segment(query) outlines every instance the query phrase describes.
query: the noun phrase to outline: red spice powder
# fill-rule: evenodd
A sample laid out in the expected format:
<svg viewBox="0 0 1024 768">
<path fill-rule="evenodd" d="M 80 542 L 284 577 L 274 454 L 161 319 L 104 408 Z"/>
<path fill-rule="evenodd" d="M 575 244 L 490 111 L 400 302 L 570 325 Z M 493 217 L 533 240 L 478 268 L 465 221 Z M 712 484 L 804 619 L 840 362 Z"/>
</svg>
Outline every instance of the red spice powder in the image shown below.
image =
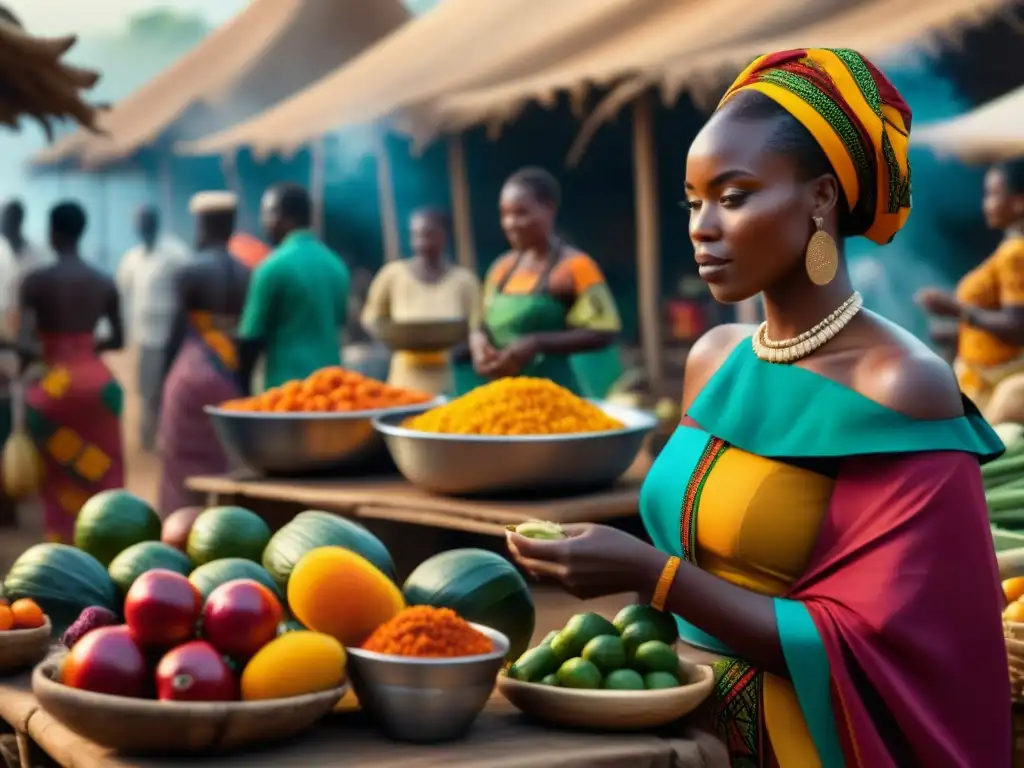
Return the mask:
<svg viewBox="0 0 1024 768">
<path fill-rule="evenodd" d="M 451 658 L 485 654 L 493 651 L 493 643 L 489 638 L 475 629 L 450 609 L 427 606 L 414 606 L 405 609 L 389 621 L 379 626 L 362 645 L 362 649 L 383 654 L 423 658 Z"/>
</svg>

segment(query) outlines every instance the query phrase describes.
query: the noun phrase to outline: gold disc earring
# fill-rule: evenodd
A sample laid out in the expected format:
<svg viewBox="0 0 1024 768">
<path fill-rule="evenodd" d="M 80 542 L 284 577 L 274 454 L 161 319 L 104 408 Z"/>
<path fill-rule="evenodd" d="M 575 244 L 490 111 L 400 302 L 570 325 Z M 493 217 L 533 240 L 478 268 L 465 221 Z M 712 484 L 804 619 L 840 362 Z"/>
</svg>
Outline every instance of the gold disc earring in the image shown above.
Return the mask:
<svg viewBox="0 0 1024 768">
<path fill-rule="evenodd" d="M 805 268 L 808 276 L 812 283 L 819 286 L 828 285 L 834 278 L 838 269 L 839 254 L 836 242 L 823 228 L 823 217 L 813 217 L 817 229 L 808 242 L 805 255 Z"/>
</svg>

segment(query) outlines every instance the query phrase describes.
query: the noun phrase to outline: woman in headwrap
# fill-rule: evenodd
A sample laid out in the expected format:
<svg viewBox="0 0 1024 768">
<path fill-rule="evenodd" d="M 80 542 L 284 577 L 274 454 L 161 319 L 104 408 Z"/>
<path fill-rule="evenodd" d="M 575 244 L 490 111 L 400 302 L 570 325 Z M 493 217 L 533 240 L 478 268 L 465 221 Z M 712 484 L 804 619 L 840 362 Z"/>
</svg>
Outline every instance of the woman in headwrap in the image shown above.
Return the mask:
<svg viewBox="0 0 1024 768">
<path fill-rule="evenodd" d="M 978 464 L 1000 454 L 1004 446 L 963 396 L 949 367 L 908 333 L 863 308 L 843 261 L 843 238 L 860 235 L 884 245 L 899 231 L 910 210 L 910 172 L 906 156 L 911 112 L 889 81 L 863 57 L 850 50 L 806 49 L 762 56 L 741 74 L 690 148 L 685 183 L 696 262 L 717 301 L 732 303 L 762 294 L 767 320 L 760 326 L 718 325 L 694 345 L 685 368 L 682 422 L 649 473 L 640 498 L 642 516 L 653 546 L 610 526 L 568 525 L 564 541 L 539 541 L 508 534 L 510 550 L 529 572 L 555 578 L 580 598 L 633 591 L 674 616 L 688 655 L 714 662 L 716 685 L 710 707 L 711 722 L 735 766 L 901 768 L 905 766 L 1009 767 L 1011 734 L 1008 677 L 1000 614 L 1003 604 Z"/>
<path fill-rule="evenodd" d="M 991 256 L 961 279 L 955 293 L 930 288 L 920 291 L 915 298 L 924 309 L 936 317 L 959 322 L 955 366 L 961 388 L 979 407 L 990 423 L 1024 422 L 1024 158 L 992 167 L 985 177 L 983 209 L 988 226 L 1006 233 L 1003 242 Z"/>
</svg>

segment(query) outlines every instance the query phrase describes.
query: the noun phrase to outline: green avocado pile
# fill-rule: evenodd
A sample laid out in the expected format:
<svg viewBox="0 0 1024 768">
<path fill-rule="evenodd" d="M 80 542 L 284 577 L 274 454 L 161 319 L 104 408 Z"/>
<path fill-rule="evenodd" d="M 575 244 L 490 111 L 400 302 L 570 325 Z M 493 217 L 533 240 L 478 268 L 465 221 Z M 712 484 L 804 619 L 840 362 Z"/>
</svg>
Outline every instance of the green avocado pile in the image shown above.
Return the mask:
<svg viewBox="0 0 1024 768">
<path fill-rule="evenodd" d="M 636 604 L 623 608 L 611 622 L 596 613 L 584 613 L 573 616 L 562 630 L 550 633 L 539 645 L 526 651 L 506 672 L 509 677 L 522 682 L 577 689 L 646 690 L 673 688 L 681 685 L 679 660 L 673 646 L 678 638 L 676 625 L 673 617 L 648 605 Z"/>
</svg>

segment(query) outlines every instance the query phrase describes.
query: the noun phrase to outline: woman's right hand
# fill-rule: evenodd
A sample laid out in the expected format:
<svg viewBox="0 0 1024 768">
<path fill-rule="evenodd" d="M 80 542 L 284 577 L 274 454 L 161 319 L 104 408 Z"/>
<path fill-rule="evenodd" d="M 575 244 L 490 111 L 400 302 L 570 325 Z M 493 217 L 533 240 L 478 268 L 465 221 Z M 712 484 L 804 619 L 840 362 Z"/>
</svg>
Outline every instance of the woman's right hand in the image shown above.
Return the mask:
<svg viewBox="0 0 1024 768">
<path fill-rule="evenodd" d="M 477 374 L 483 376 L 489 376 L 499 358 L 498 351 L 494 348 L 486 334 L 481 331 L 473 331 L 469 340 L 469 347 L 474 369 Z"/>
</svg>

